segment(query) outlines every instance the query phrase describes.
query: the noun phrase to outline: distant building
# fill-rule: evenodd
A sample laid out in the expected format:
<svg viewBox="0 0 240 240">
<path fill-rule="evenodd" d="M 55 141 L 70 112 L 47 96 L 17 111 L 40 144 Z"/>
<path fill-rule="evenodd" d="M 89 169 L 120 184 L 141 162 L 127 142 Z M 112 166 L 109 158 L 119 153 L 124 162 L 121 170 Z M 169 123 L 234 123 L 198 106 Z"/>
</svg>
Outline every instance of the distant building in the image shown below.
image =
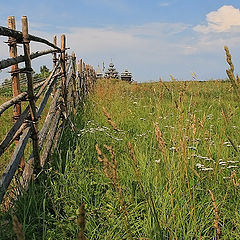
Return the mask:
<svg viewBox="0 0 240 240">
<path fill-rule="evenodd" d="M 132 77 L 132 73 L 130 72 L 126 69 L 125 71 L 121 73 L 121 80 L 126 81 L 131 83 L 133 81 Z"/>
<path fill-rule="evenodd" d="M 99 66 L 98 67 L 96 71 L 96 78 L 98 79 L 102 79 L 103 78 L 103 74 Z"/>
<path fill-rule="evenodd" d="M 109 65 L 109 67 L 107 71 L 106 70 L 105 75 L 104 77 L 108 79 L 112 78 L 115 79 L 119 79 L 119 75 L 115 68 L 114 69 L 114 64 L 111 62 Z"/>
</svg>

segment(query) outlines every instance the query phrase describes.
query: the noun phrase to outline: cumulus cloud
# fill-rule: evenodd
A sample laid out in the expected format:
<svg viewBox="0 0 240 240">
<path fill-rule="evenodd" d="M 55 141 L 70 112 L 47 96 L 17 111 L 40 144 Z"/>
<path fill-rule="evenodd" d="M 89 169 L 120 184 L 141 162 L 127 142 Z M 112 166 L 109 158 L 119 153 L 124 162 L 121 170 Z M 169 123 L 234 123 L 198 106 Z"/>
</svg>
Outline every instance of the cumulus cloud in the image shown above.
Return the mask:
<svg viewBox="0 0 240 240">
<path fill-rule="evenodd" d="M 240 10 L 230 5 L 224 5 L 216 11 L 213 11 L 207 14 L 206 17 L 207 25 L 198 25 L 193 29 L 197 32 L 204 33 L 204 34 L 212 32 L 227 32 L 231 31 L 235 27 L 240 27 Z"/>
</svg>

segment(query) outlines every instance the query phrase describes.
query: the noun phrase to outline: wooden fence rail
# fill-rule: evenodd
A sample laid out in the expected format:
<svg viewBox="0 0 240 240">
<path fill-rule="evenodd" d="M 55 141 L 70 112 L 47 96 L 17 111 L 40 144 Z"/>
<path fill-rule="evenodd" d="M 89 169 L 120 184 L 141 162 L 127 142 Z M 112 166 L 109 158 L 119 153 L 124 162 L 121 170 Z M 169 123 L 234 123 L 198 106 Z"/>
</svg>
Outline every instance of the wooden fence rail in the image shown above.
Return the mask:
<svg viewBox="0 0 240 240">
<path fill-rule="evenodd" d="M 56 45 L 57 40 L 55 35 L 52 43 L 45 39 L 28 34 L 28 25 L 27 16 L 22 18 L 22 32 L 15 30 L 15 21 L 14 17 L 8 17 L 8 28 L 0 26 L 0 35 L 9 37 L 10 58 L 6 59 L 0 61 L 0 69 L 11 67 L 13 98 L 0 106 L 0 117 L 10 107 L 14 106 L 14 123 L 12 127 L 0 143 L 0 156 L 4 154 L 10 145 L 15 142 L 16 146 L 5 170 L 0 179 L 0 203 L 4 200 L 4 196 L 9 196 L 13 199 L 24 190 L 26 190 L 33 174 L 37 174 L 42 171 L 50 153 L 57 141 L 62 130 L 64 122 L 69 120 L 69 117 L 76 112 L 77 105 L 84 100 L 84 98 L 96 80 L 96 76 L 95 71 L 92 66 L 85 64 L 81 59 L 78 65 L 74 52 L 71 57 L 66 55 L 66 39 L 65 35 L 61 35 L 61 48 Z M 47 54 L 53 54 L 53 69 L 48 77 L 42 81 L 33 84 L 33 71 L 31 65 L 31 60 Z M 43 43 L 53 48 L 53 49 L 43 51 L 30 54 L 30 42 L 33 41 Z M 41 129 L 39 131 L 38 120 L 42 116 L 42 113 L 49 101 L 51 101 L 50 107 Z M 27 161 L 25 161 L 24 152 L 30 139 L 32 139 L 32 152 Z M 24 51 L 24 56 L 17 56 L 17 47 L 16 43 L 23 45 Z M 28 105 L 22 113 L 21 111 L 21 101 L 28 101 Z M 27 91 L 20 93 L 20 85 L 27 83 Z M 26 79 L 24 82 L 19 79 L 19 73 L 26 73 Z M 5 194 L 11 184 L 13 185 L 14 193 Z M 25 62 L 25 68 L 19 70 L 17 64 L 21 62 Z M 20 179 L 19 185 L 10 182 L 16 177 Z M 40 104 L 36 107 L 36 102 L 39 98 L 41 100 Z M 15 111 L 16 106 L 20 106 L 18 112 Z M 21 166 L 22 171 L 19 171 L 19 166 Z M 11 86 L 6 83 L 5 86 Z"/>
</svg>

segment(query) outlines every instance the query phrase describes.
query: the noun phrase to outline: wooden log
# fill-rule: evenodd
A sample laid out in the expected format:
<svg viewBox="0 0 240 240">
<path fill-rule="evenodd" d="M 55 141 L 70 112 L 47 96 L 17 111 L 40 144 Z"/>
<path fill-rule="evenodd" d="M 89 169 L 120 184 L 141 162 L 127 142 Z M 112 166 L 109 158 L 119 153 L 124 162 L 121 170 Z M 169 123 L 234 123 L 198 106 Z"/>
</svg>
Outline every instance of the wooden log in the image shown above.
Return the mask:
<svg viewBox="0 0 240 240">
<path fill-rule="evenodd" d="M 40 170 L 40 156 L 38 146 L 38 142 L 37 117 L 35 102 L 34 97 L 33 84 L 32 71 L 30 55 L 30 49 L 29 40 L 30 42 L 28 31 L 28 24 L 27 17 L 23 15 L 22 20 L 22 31 L 23 41 L 25 60 L 25 64 L 27 71 L 26 76 L 27 74 L 28 84 L 27 83 L 28 91 L 27 89 L 28 95 L 29 103 L 31 119 L 33 123 L 32 126 L 32 137 L 33 149 L 35 161 L 35 169 L 36 171 Z"/>
<path fill-rule="evenodd" d="M 67 102 L 67 109 L 68 109 L 67 113 L 70 114 L 68 113 L 72 112 L 72 102 L 73 104 L 72 97 L 72 91 L 73 85 L 71 81 L 70 84 L 68 86 Z"/>
<path fill-rule="evenodd" d="M 16 132 L 11 141 L 10 141 L 8 146 L 6 147 L 10 146 L 17 138 L 19 141 L 20 136 L 25 128 L 27 127 L 27 123 L 23 123 L 20 127 Z"/>
<path fill-rule="evenodd" d="M 72 67 L 68 73 L 66 80 L 66 88 L 68 88 L 69 84 L 70 83 L 73 76 L 73 70 Z"/>
<path fill-rule="evenodd" d="M 11 65 L 20 63 L 25 61 L 25 56 L 21 55 L 13 58 L 10 58 L 3 60 L 0 61 L 0 69 L 4 69 L 11 66 Z M 53 49 L 54 50 L 50 49 L 49 50 L 39 51 L 36 52 L 31 54 L 30 57 L 30 59 L 34 59 L 44 55 L 47 55 L 48 54 L 57 52 L 57 50 Z"/>
<path fill-rule="evenodd" d="M 53 144 L 51 150 L 52 154 L 56 148 L 58 143 L 61 136 L 62 130 L 63 130 L 64 122 L 61 122 L 61 124 L 59 124 L 59 126 L 57 130 L 55 135 Z"/>
<path fill-rule="evenodd" d="M 39 133 L 39 148 L 41 149 L 43 143 L 46 137 L 49 127 L 56 112 L 57 106 L 58 101 L 61 93 L 60 90 L 61 89 L 58 89 L 54 96 L 53 100 L 50 107 L 49 111 L 46 118 L 45 119 L 43 126 Z"/>
<path fill-rule="evenodd" d="M 46 91 L 42 100 L 42 102 L 41 102 L 36 115 L 37 115 L 37 119 L 39 118 L 46 105 L 51 93 L 52 93 L 52 90 L 53 86 L 55 83 L 57 79 L 57 76 L 55 76 L 49 85 L 48 89 Z"/>
<path fill-rule="evenodd" d="M 22 158 L 24 151 L 25 148 L 29 138 L 30 138 L 31 132 L 31 127 L 27 127 L 21 136 L 17 146 L 15 149 L 8 166 L 4 172 L 0 180 L 0 202 L 1 202 L 8 187 L 15 173 L 18 168 L 21 157 Z"/>
<path fill-rule="evenodd" d="M 16 39 L 17 43 L 22 43 L 23 39 L 23 35 L 22 32 L 6 28 L 7 27 L 0 26 L 0 35 L 5 36 L 12 37 Z M 43 43 L 53 48 L 59 50 L 57 51 L 61 52 L 61 49 L 56 46 L 52 43 L 48 41 L 45 39 L 32 35 L 29 34 L 29 40 L 31 41 L 40 42 L 38 43 Z"/>
<path fill-rule="evenodd" d="M 14 136 L 23 123 L 24 121 L 27 117 L 29 113 L 29 107 L 27 107 L 23 113 L 22 113 L 17 121 L 7 134 L 3 140 L 0 145 L 0 157 L 6 149 L 8 147 Z"/>
<path fill-rule="evenodd" d="M 12 87 L 13 97 L 15 97 L 19 95 L 20 93 L 20 86 L 19 79 L 18 64 L 15 64 L 11 66 L 12 83 Z M 10 53 L 10 57 L 13 58 L 17 57 L 17 50 L 16 39 L 9 37 L 9 43 Z M 21 113 L 21 103 L 19 102 L 17 103 L 16 103 L 14 108 L 13 117 L 15 121 L 15 123 Z M 15 30 L 16 26 L 15 23 L 15 19 L 12 15 L 12 17 L 8 17 L 8 25 L 9 29 L 11 29 Z"/>
<path fill-rule="evenodd" d="M 51 149 L 53 143 L 54 137 L 56 133 L 58 125 L 60 119 L 61 111 L 58 109 L 56 113 L 52 122 L 52 126 L 51 131 L 48 132 L 48 135 L 46 141 L 45 146 L 42 153 L 41 158 L 41 167 L 43 168 L 45 164 L 46 160 L 47 159 Z"/>
</svg>

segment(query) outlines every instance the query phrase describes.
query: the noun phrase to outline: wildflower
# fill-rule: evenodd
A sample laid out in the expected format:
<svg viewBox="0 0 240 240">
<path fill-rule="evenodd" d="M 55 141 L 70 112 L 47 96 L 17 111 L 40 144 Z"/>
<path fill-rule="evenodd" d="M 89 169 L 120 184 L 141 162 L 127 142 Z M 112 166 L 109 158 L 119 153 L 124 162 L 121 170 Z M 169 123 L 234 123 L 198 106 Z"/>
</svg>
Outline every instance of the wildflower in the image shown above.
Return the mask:
<svg viewBox="0 0 240 240">
<path fill-rule="evenodd" d="M 193 150 L 197 150 L 197 148 L 193 146 L 189 146 L 188 149 Z"/>
<path fill-rule="evenodd" d="M 233 161 L 229 160 L 229 161 L 226 162 L 229 163 L 233 163 L 231 164 L 238 163 L 240 162 L 238 161 Z"/>
<path fill-rule="evenodd" d="M 222 163 L 222 161 L 218 163 L 220 164 L 218 165 L 226 165 L 228 163 L 223 161 Z"/>
<path fill-rule="evenodd" d="M 213 168 L 203 168 L 200 170 L 205 171 L 213 171 Z"/>
<path fill-rule="evenodd" d="M 159 164 L 161 161 L 161 159 L 157 159 L 156 161 L 155 159 L 155 163 Z"/>
<path fill-rule="evenodd" d="M 236 168 L 238 168 L 238 166 L 233 166 L 235 165 L 231 166 L 228 166 L 227 169 Z"/>
</svg>

